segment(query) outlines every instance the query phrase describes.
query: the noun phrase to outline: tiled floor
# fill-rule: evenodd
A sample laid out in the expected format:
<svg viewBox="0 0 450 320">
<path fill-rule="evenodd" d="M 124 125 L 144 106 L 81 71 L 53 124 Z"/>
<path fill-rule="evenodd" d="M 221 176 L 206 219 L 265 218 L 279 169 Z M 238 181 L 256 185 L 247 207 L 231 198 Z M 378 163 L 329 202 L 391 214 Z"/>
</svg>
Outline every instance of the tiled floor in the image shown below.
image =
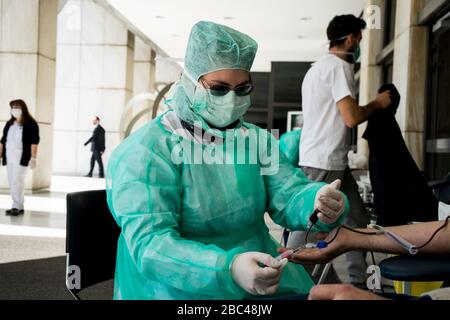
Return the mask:
<svg viewBox="0 0 450 320">
<path fill-rule="evenodd" d="M 11 199 L 8 190 L 0 190 L 0 235 L 35 236 L 65 238 L 66 214 L 66 202 L 65 198 L 67 193 L 81 191 L 103 189 L 105 188 L 105 183 L 103 179 L 95 179 L 76 177 L 68 177 L 54 176 L 52 179 L 52 184 L 49 189 L 31 193 L 27 192 L 25 196 L 25 214 L 22 216 L 14 217 L 6 216 L 5 211 L 11 208 Z"/>
<path fill-rule="evenodd" d="M 25 196 L 25 215 L 16 217 L 6 216 L 5 211 L 11 208 L 11 200 L 8 190 L 0 190 L 0 263 L 6 263 L 36 259 L 41 259 L 65 255 L 66 202 L 65 198 L 67 193 L 88 190 L 104 189 L 105 184 L 104 180 L 75 177 L 68 177 L 54 176 L 52 179 L 52 184 L 49 189 L 31 193 L 27 192 Z"/>
</svg>

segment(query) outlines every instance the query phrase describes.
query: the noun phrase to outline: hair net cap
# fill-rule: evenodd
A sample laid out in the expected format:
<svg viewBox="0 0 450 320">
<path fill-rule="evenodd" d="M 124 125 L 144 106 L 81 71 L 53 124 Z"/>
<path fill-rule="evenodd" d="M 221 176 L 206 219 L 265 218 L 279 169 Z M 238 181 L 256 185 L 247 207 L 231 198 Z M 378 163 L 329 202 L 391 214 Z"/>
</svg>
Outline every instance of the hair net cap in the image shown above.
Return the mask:
<svg viewBox="0 0 450 320">
<path fill-rule="evenodd" d="M 191 31 L 185 58 L 185 68 L 195 80 L 199 80 L 201 76 L 215 71 L 229 69 L 237 69 L 250 71 L 254 61 L 258 46 L 256 41 L 247 35 L 231 28 L 211 22 L 201 21 L 194 25 Z"/>
</svg>

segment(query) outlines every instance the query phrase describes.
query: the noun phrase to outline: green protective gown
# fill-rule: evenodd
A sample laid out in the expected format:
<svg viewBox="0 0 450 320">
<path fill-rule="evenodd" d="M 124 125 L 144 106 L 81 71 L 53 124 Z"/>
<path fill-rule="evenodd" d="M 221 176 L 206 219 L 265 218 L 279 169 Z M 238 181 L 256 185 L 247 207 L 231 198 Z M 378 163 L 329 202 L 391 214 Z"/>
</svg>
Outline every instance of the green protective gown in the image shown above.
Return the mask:
<svg viewBox="0 0 450 320">
<path fill-rule="evenodd" d="M 290 163 L 293 167 L 299 167 L 300 142 L 301 138 L 302 129 L 288 132 L 281 136 L 280 141 L 280 150 L 288 159 Z"/>
<path fill-rule="evenodd" d="M 199 22 L 192 29 L 184 63 L 191 77 L 185 75 L 174 85 L 167 103 L 172 110 L 152 121 L 125 140 L 113 153 L 109 161 L 106 181 L 108 205 L 121 230 L 118 245 L 115 280 L 115 299 L 242 299 L 250 296 L 233 281 L 230 269 L 235 256 L 245 252 L 261 252 L 277 256 L 277 242 L 271 238 L 263 217 L 267 211 L 275 222 L 292 230 L 305 230 L 308 219 L 313 211 L 316 193 L 325 184 L 308 181 L 300 170 L 290 165 L 286 157 L 279 154 L 279 143 L 266 131 L 240 120 L 234 129 L 225 133 L 209 126 L 192 107 L 192 98 L 195 92 L 195 82 L 203 75 L 215 70 L 238 69 L 249 71 L 256 53 L 257 45 L 253 39 L 233 29 L 209 22 Z M 288 264 L 283 272 L 278 295 L 308 293 L 313 283 L 301 265 Z M 168 119 L 180 120 L 204 130 L 217 138 L 217 142 L 191 139 L 184 126 L 167 126 Z M 348 200 L 344 216 L 333 225 L 327 226 L 319 222 L 314 230 L 328 231 L 340 224 L 348 212 Z M 195 161 L 199 151 L 209 162 Z"/>
<path fill-rule="evenodd" d="M 118 224 L 122 229 L 118 244 L 115 284 L 115 299 L 241 299 L 249 296 L 234 283 L 230 271 L 232 261 L 238 253 L 257 251 L 276 256 L 278 245 L 270 236 L 264 220 L 264 215 L 267 211 L 275 222 L 292 230 L 305 230 L 312 211 L 316 193 L 324 184 L 310 182 L 300 170 L 292 167 L 285 156 L 280 155 L 278 170 L 274 175 L 261 175 L 261 164 L 176 164 L 172 158 L 174 150 L 188 150 L 180 156 L 188 156 L 196 143 L 169 132 L 161 123 L 163 115 L 136 132 L 114 151 L 108 167 L 107 190 L 108 204 Z M 289 263 L 283 273 L 278 294 L 306 294 L 314 283 L 301 266 Z M 223 145 L 214 147 L 201 145 L 202 150 L 224 149 L 234 139 L 227 139 Z M 341 223 L 344 217 L 331 227 L 319 223 L 316 230 L 328 231 Z M 251 129 L 252 134 L 265 131 L 245 122 L 242 127 Z M 257 145 L 246 143 L 245 153 L 250 154 Z"/>
</svg>

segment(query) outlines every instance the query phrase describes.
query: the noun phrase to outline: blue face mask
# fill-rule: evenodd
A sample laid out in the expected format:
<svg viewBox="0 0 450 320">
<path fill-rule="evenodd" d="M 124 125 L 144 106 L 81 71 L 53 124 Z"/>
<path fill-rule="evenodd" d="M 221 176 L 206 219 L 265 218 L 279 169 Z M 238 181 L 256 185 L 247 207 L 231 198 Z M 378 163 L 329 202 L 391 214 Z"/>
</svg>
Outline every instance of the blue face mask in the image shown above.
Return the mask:
<svg viewBox="0 0 450 320">
<path fill-rule="evenodd" d="M 193 111 L 205 120 L 209 124 L 217 128 L 224 128 L 232 124 L 242 118 L 246 113 L 251 105 L 251 99 L 249 95 L 240 97 L 236 95 L 234 91 L 231 91 L 224 96 L 215 96 L 211 94 L 209 89 L 205 89 L 202 85 L 198 84 L 194 95 L 192 107 Z"/>
</svg>

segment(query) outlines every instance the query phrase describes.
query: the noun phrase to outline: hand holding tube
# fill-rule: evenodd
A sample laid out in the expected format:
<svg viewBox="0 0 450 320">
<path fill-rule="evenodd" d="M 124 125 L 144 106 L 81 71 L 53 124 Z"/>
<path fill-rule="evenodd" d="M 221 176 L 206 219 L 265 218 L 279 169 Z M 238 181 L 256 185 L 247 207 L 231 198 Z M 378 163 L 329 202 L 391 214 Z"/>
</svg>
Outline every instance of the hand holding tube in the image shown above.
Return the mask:
<svg viewBox="0 0 450 320">
<path fill-rule="evenodd" d="M 253 295 L 270 295 L 275 294 L 278 288 L 282 272 L 288 261 L 285 259 L 278 261 L 271 256 L 267 254 L 255 252 L 250 252 L 238 255 L 232 264 L 231 270 L 234 281 L 242 288 L 249 293 Z M 262 264 L 268 267 L 261 267 Z"/>
<path fill-rule="evenodd" d="M 324 240 L 320 242 L 327 243 L 326 247 L 317 246 L 313 248 L 306 248 L 289 255 L 289 261 L 298 264 L 308 264 L 327 263 L 331 261 L 342 254 L 352 250 L 353 244 L 356 240 L 357 234 L 353 234 L 345 229 L 341 229 L 338 233 L 338 228 L 328 233 L 319 233 L 315 235 L 317 239 Z M 281 248 L 277 251 L 282 254 L 288 255 L 292 250 L 285 248 Z M 332 239 L 335 239 L 330 243 L 329 243 Z"/>
<path fill-rule="evenodd" d="M 335 223 L 340 217 L 344 213 L 345 207 L 345 199 L 343 195 L 339 190 L 341 184 L 341 180 L 337 180 L 330 184 L 325 186 L 320 189 L 316 196 L 314 209 L 321 211 L 318 215 L 319 220 L 324 223 L 329 225 Z"/>
</svg>

